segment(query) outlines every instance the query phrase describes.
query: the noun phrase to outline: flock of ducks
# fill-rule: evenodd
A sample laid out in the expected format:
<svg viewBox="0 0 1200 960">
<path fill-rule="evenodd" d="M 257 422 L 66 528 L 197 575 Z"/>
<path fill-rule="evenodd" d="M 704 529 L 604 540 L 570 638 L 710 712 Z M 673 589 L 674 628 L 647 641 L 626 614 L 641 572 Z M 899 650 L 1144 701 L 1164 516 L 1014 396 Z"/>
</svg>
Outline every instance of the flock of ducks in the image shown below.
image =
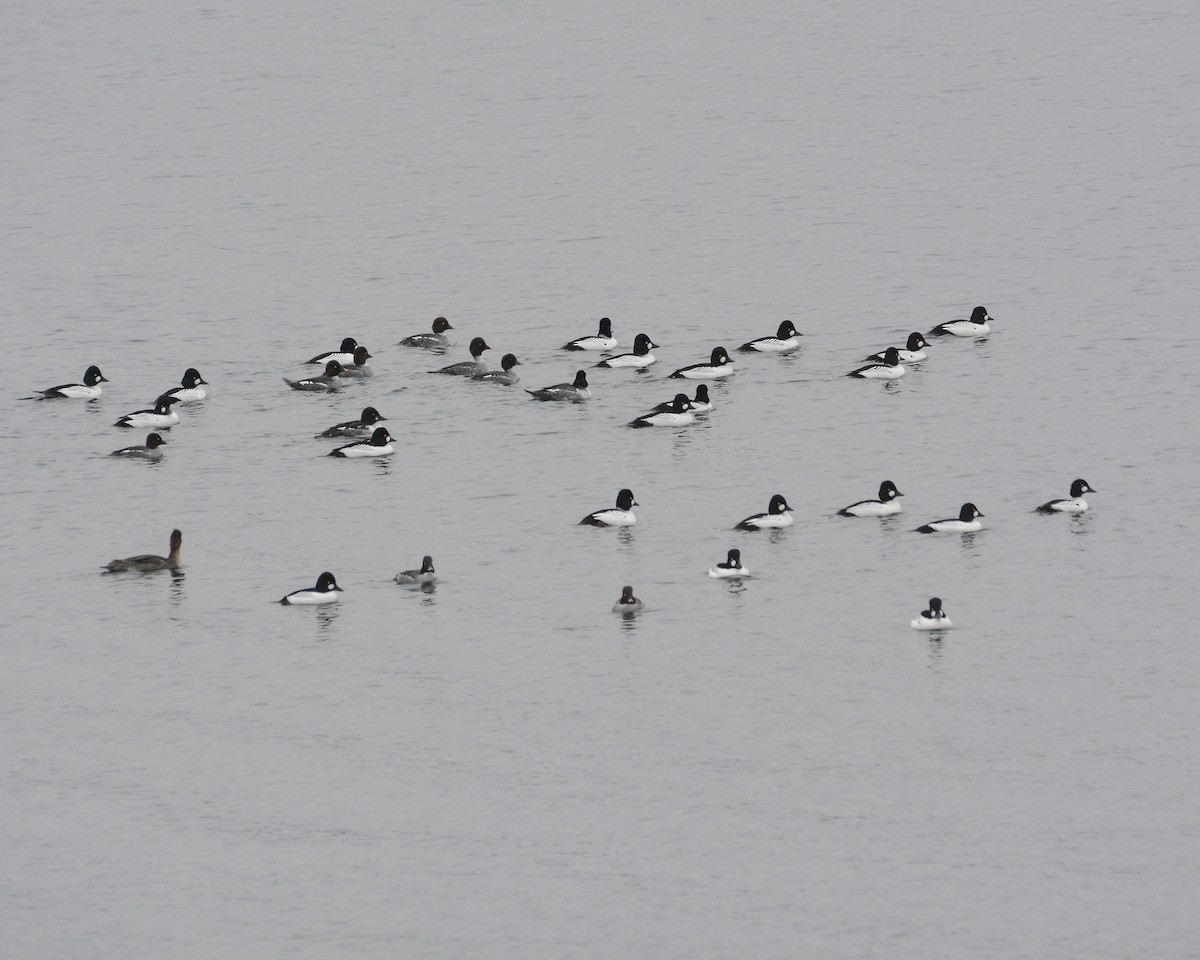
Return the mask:
<svg viewBox="0 0 1200 960">
<path fill-rule="evenodd" d="M 724 346 L 716 346 L 706 361 L 675 369 L 668 378 L 698 380 L 693 398 L 683 392 L 627 423 L 631 428 L 683 427 L 714 408 L 704 381 L 718 381 L 732 374 L 732 359 Z M 121 416 L 114 425 L 125 429 L 151 429 L 144 444 L 121 447 L 112 456 L 153 460 L 161 458 L 165 441 L 159 432 L 180 423 L 174 404 L 203 402 L 207 383 L 195 368 L 187 369 L 179 386 L 160 394 L 152 407 Z M 319 354 L 306 362 L 323 372 L 296 379 L 282 378 L 291 389 L 308 392 L 337 392 L 346 382 L 373 376 L 368 349 L 348 336 L 337 350 Z M 330 450 L 329 456 L 344 458 L 379 458 L 395 453 L 394 439 L 380 422 L 387 420 L 374 406 L 366 406 L 358 419 L 339 423 L 315 435 L 320 438 L 345 438 L 351 441 Z M 597 335 L 580 337 L 561 346 L 567 352 L 607 352 L 593 367 L 643 370 L 658 362 L 651 351 L 659 346 L 645 333 L 636 334 L 632 352 L 613 353 L 618 344 L 609 318 L 600 319 Z M 913 331 L 902 348 L 893 346 L 864 358 L 866 363 L 845 375 L 852 378 L 894 380 L 906 374 L 905 365 L 925 361 L 928 342 L 922 333 Z M 503 355 L 500 370 L 490 370 L 481 355 L 491 348 L 482 337 L 473 337 L 468 348 L 471 359 L 428 371 L 432 374 L 465 377 L 504 386 L 516 385 L 519 361 L 513 353 Z M 167 556 L 145 554 L 112 561 L 103 567 L 108 573 L 179 570 L 182 536 L 178 529 L 172 531 Z M 902 512 L 897 499 L 903 495 L 891 480 L 882 481 L 876 498 L 850 504 L 837 513 L 847 517 L 888 517 Z M 82 381 L 36 391 L 31 399 L 98 399 L 107 380 L 94 364 L 85 371 Z M 614 506 L 589 513 L 578 523 L 601 527 L 628 527 L 637 522 L 631 508 L 638 505 L 630 488 L 620 489 Z M 525 391 L 537 401 L 580 403 L 592 398 L 586 370 L 580 368 L 572 381 Z M 765 512 L 753 514 L 737 523 L 733 530 L 749 531 L 788 527 L 793 523 L 792 508 L 782 494 L 773 495 Z M 738 352 L 786 354 L 799 348 L 801 335 L 791 320 L 784 320 L 774 334 L 742 344 Z M 338 602 L 341 591 L 332 572 L 324 571 L 312 587 L 291 592 L 278 601 L 284 605 L 320 605 Z M 937 325 L 927 336 L 978 338 L 990 333 L 992 319 L 984 306 L 976 306 L 970 317 Z M 981 529 L 982 512 L 970 502 L 963 504 L 957 517 L 932 521 L 914 529 L 921 533 L 970 533 Z M 1068 498 L 1050 500 L 1036 508 L 1037 512 L 1077 514 L 1089 509 L 1083 494 L 1096 491 L 1082 478 L 1073 481 Z M 438 351 L 448 349 L 451 324 L 439 315 L 429 331 L 404 338 L 399 346 Z M 910 624 L 917 630 L 945 630 L 953 625 L 936 596 Z M 713 579 L 736 579 L 751 576 L 736 547 L 707 572 Z M 425 555 L 420 568 L 398 573 L 396 583 L 430 588 L 437 580 L 432 558 Z M 631 616 L 645 607 L 627 584 L 612 611 Z"/>
</svg>

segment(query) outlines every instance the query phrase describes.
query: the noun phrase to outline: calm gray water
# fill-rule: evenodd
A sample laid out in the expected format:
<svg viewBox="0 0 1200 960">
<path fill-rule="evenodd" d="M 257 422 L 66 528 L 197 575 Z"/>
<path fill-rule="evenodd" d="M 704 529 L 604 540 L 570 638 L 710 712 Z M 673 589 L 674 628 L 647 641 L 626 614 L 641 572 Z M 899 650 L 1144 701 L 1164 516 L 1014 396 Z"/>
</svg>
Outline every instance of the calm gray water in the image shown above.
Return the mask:
<svg viewBox="0 0 1200 960">
<path fill-rule="evenodd" d="M 4 611 L 1 953 L 13 957 L 964 958 L 1197 957 L 1195 527 L 1185 509 L 1196 468 L 1197 78 L 1193 5 L 916 4 L 517 4 L 447 7 L 367 1 L 345 4 L 7 4 L 2 16 L 0 262 L 10 390 L 2 425 Z M 537 405 L 522 392 L 424 374 L 464 355 L 472 335 L 521 358 L 522 387 L 569 380 L 580 361 L 555 349 L 608 315 L 625 346 L 642 330 L 662 344 L 651 372 L 595 371 L 590 405 Z M 740 355 L 706 422 L 682 431 L 628 431 L 620 425 L 678 389 L 668 371 L 773 330 L 790 317 L 807 336 L 789 359 Z M 865 355 L 981 303 L 997 321 L 990 339 L 934 344 L 930 360 L 893 387 L 841 378 Z M 184 408 L 160 465 L 106 458 L 134 438 L 110 426 L 196 365 L 212 384 L 206 404 Z M 376 378 L 334 397 L 292 394 L 280 378 L 351 334 L 375 353 Z M 338 462 L 312 434 L 372 403 L 386 415 L 401 451 L 387 462 Z M 165 550 L 173 526 L 184 530 L 185 576 L 101 576 L 109 558 Z M 98 403 L 19 401 L 29 389 L 76 379 L 93 362 L 112 380 Z M 890 477 L 905 493 L 903 516 L 887 523 L 833 516 Z M 270 603 L 330 568 L 346 591 L 337 609 L 288 609 Z M 967 500 L 987 514 L 975 537 L 920 537 L 910 530 Z M 796 507 L 796 526 L 775 536 L 730 531 L 779 491 Z M 640 522 L 625 534 L 574 525 L 630 486 Z M 1031 514 L 1079 475 L 1099 490 L 1081 519 Z M 445 358 L 395 347 L 444 313 L 457 343 Z M 936 592 L 959 627 L 939 642 L 907 627 Z M 737 588 L 703 576 L 735 544 L 756 576 Z M 432 594 L 390 582 L 428 552 L 443 578 Z M 649 608 L 630 622 L 608 612 L 626 582 Z"/>
</svg>

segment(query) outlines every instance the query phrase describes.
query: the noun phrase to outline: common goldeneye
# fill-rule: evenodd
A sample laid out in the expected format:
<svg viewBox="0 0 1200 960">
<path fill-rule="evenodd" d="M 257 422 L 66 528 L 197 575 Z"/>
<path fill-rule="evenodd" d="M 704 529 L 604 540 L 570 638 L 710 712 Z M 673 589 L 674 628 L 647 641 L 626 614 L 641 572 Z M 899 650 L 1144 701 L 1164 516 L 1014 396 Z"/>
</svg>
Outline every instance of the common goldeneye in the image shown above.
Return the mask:
<svg viewBox="0 0 1200 960">
<path fill-rule="evenodd" d="M 989 333 L 991 319 L 986 308 L 982 306 L 976 306 L 969 319 L 958 319 L 940 324 L 930 331 L 931 336 L 981 337 Z"/>
<path fill-rule="evenodd" d="M 158 460 L 163 456 L 163 452 L 158 448 L 167 443 L 157 432 L 151 432 L 148 436 L 145 444 L 126 447 L 113 451 L 109 456 L 114 456 L 150 460 Z"/>
<path fill-rule="evenodd" d="M 903 495 L 890 480 L 885 480 L 880 484 L 878 499 L 858 501 L 838 511 L 840 516 L 867 517 L 884 517 L 900 513 L 902 509 L 900 504 L 894 499 Z"/>
<path fill-rule="evenodd" d="M 344 366 L 354 362 L 354 352 L 359 343 L 352 337 L 347 337 L 342 342 L 341 348 L 336 351 L 328 351 L 310 359 L 305 363 L 316 365 L 325 365 L 331 361 L 336 361 Z"/>
<path fill-rule="evenodd" d="M 702 383 L 696 386 L 694 398 L 689 401 L 692 413 L 696 414 L 709 412 L 714 408 L 710 399 L 707 384 Z M 675 404 L 675 400 L 661 403 L 655 406 L 651 412 L 656 413 L 673 412 Z"/>
<path fill-rule="evenodd" d="M 172 397 L 162 395 L 157 399 L 154 408 L 135 411 L 120 418 L 113 425 L 124 428 L 144 428 L 167 429 L 174 425 L 179 423 L 179 415 L 170 408 L 177 401 Z"/>
<path fill-rule="evenodd" d="M 578 338 L 563 345 L 562 349 L 570 351 L 595 351 L 610 350 L 618 346 L 618 340 L 612 335 L 612 326 L 610 318 L 600 318 L 598 335 Z"/>
<path fill-rule="evenodd" d="M 326 363 L 325 370 L 323 374 L 297 380 L 292 380 L 284 376 L 283 380 L 294 390 L 310 392 L 333 392 L 339 390 L 341 385 L 339 380 L 344 370 L 343 366 L 339 361 L 331 360 Z"/>
<path fill-rule="evenodd" d="M 627 585 L 623 587 L 621 596 L 612 609 L 613 613 L 625 614 L 625 615 L 637 613 L 643 609 L 643 605 L 642 601 L 634 596 L 632 586 Z"/>
<path fill-rule="evenodd" d="M 728 355 L 723 345 L 712 349 L 709 362 L 694 364 L 676 370 L 668 377 L 673 378 L 704 379 L 720 379 L 730 375 L 735 372 L 728 366 L 734 362 Z"/>
<path fill-rule="evenodd" d="M 475 375 L 472 379 L 478 381 L 510 386 L 519 382 L 519 376 L 511 369 L 517 365 L 521 365 L 520 361 L 513 354 L 509 353 L 502 356 L 500 371 L 486 371 Z"/>
<path fill-rule="evenodd" d="M 867 364 L 847 374 L 848 377 L 860 378 L 893 380 L 905 375 L 906 369 L 900 362 L 898 348 L 890 347 L 884 351 L 882 362 Z"/>
<path fill-rule="evenodd" d="M 363 409 L 360 419 L 343 422 L 329 428 L 315 437 L 321 438 L 350 437 L 367 437 L 372 433 L 374 424 L 387 420 L 372 405 Z"/>
<path fill-rule="evenodd" d="M 323 572 L 317 580 L 315 587 L 295 591 L 282 598 L 279 603 L 284 605 L 317 604 L 326 604 L 338 602 L 340 598 L 336 595 L 344 591 L 337 585 L 333 574 L 329 572 Z"/>
<path fill-rule="evenodd" d="M 722 579 L 746 577 L 750 575 L 749 570 L 742 564 L 739 549 L 734 548 L 728 551 L 726 562 L 717 564 L 708 570 L 708 577 Z"/>
<path fill-rule="evenodd" d="M 963 503 L 958 517 L 934 521 L 917 528 L 915 532 L 927 534 L 932 533 L 965 533 L 978 531 L 983 527 L 978 518 L 984 516 L 973 503 Z"/>
<path fill-rule="evenodd" d="M 929 599 L 929 608 L 921 612 L 916 618 L 911 621 L 911 628 L 925 630 L 938 630 L 951 628 L 953 624 L 942 608 L 942 601 L 937 596 Z"/>
<path fill-rule="evenodd" d="M 473 359 L 469 361 L 461 361 L 431 372 L 440 374 L 471 377 L 487 371 L 486 363 L 480 359 L 482 353 L 490 348 L 482 337 L 475 337 L 470 342 L 469 351 Z"/>
<path fill-rule="evenodd" d="M 354 350 L 352 363 L 345 365 L 341 375 L 347 377 L 365 378 L 374 376 L 374 371 L 367 362 L 372 356 L 365 347 L 360 345 Z"/>
<path fill-rule="evenodd" d="M 645 333 L 639 333 L 635 338 L 633 352 L 615 355 L 604 359 L 594 366 L 601 368 L 630 368 L 643 369 L 656 362 L 656 358 L 650 353 L 650 349 L 658 347 Z"/>
<path fill-rule="evenodd" d="M 395 452 L 393 445 L 393 439 L 386 428 L 377 426 L 369 439 L 356 441 L 347 444 L 330 451 L 329 456 L 344 458 L 363 458 L 389 456 Z"/>
<path fill-rule="evenodd" d="M 927 356 L 924 348 L 928 345 L 920 332 L 912 332 L 908 337 L 905 348 L 898 348 L 898 358 L 901 363 L 915 363 L 925 360 Z M 886 359 L 884 351 L 865 357 L 864 362 L 884 363 Z"/>
<path fill-rule="evenodd" d="M 37 391 L 32 399 L 62 398 L 91 400 L 99 398 L 102 394 L 101 382 L 111 382 L 102 375 L 98 366 L 92 365 L 85 372 L 82 383 L 68 383 Z"/>
<path fill-rule="evenodd" d="M 771 498 L 767 512 L 756 514 L 746 518 L 737 524 L 734 529 L 751 531 L 761 529 L 785 527 L 793 525 L 792 509 L 782 495 L 776 494 Z"/>
<path fill-rule="evenodd" d="M 791 320 L 785 320 L 780 325 L 775 336 L 768 336 L 755 339 L 744 344 L 738 348 L 740 352 L 757 352 L 784 353 L 793 351 L 801 345 L 799 339 L 802 335 L 796 329 Z"/>
<path fill-rule="evenodd" d="M 445 317 L 438 316 L 432 323 L 432 332 L 413 335 L 405 338 L 398 343 L 402 346 L 429 349 L 443 349 L 449 346 L 449 340 L 444 335 L 445 331 L 453 329 Z"/>
<path fill-rule="evenodd" d="M 181 532 L 176 528 L 170 535 L 170 551 L 167 557 L 145 554 L 122 559 L 114 559 L 104 567 L 108 572 L 124 572 L 129 571 L 148 572 L 166 569 L 175 570 L 181 566 L 180 558 L 182 538 Z"/>
<path fill-rule="evenodd" d="M 591 398 L 591 393 L 585 371 L 579 370 L 572 383 L 561 383 L 537 390 L 526 390 L 533 398 L 543 401 L 561 401 L 580 402 Z"/>
<path fill-rule="evenodd" d="M 1070 498 L 1052 500 L 1036 508 L 1036 513 L 1051 514 L 1059 512 L 1073 514 L 1083 513 L 1089 509 L 1087 501 L 1083 498 L 1083 494 L 1096 492 L 1086 481 L 1080 478 L 1073 481 L 1070 490 Z"/>
<path fill-rule="evenodd" d="M 177 402 L 194 402 L 201 401 L 207 398 L 207 393 L 202 386 L 207 384 L 196 368 L 188 368 L 181 380 L 181 386 L 168 391 L 163 395 L 173 397 Z"/>
<path fill-rule="evenodd" d="M 436 583 L 436 578 L 434 566 L 431 556 L 427 555 L 423 557 L 420 569 L 415 569 L 403 571 L 395 575 L 394 579 L 396 583 L 422 585 Z"/>
<path fill-rule="evenodd" d="M 639 505 L 634 499 L 632 491 L 626 488 L 619 491 L 614 508 L 609 508 L 593 512 L 582 519 L 578 525 L 590 525 L 599 527 L 612 526 L 632 526 L 637 522 L 631 508 Z"/>
<path fill-rule="evenodd" d="M 669 410 L 660 412 L 656 411 L 637 418 L 626 425 L 637 428 L 650 427 L 677 427 L 692 424 L 695 418 L 691 410 L 691 403 L 685 394 L 679 393 L 674 399 Z"/>
</svg>

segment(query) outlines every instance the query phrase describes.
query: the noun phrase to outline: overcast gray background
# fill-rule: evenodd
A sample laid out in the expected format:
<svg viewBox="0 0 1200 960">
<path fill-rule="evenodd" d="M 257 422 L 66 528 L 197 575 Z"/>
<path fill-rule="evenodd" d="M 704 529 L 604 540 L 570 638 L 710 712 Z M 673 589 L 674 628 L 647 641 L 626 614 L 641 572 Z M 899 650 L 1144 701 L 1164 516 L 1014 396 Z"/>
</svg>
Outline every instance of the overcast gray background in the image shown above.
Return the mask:
<svg viewBox="0 0 1200 960">
<path fill-rule="evenodd" d="M 1194 564 L 1197 18 L 1193 4 L 758 3 L 230 4 L 5 4 L 0 72 L 0 271 L 9 391 L 0 472 L 4 564 L 0 952 L 12 957 L 1194 957 L 1197 872 Z M 580 361 L 555 349 L 595 328 L 608 315 L 625 346 L 642 330 L 662 345 L 652 372 L 595 371 L 590 406 L 537 405 L 522 392 L 426 376 L 478 335 L 522 358 L 522 387 L 570 380 Z M 708 422 L 685 431 L 626 431 L 621 424 L 677 391 L 666 372 L 775 329 L 787 317 L 807 336 L 792 358 L 741 357 Z M 841 378 L 865 355 L 980 304 L 997 319 L 987 342 L 936 343 L 928 363 L 891 388 Z M 159 466 L 107 459 L 133 437 L 110 426 L 196 365 L 212 384 L 208 403 L 185 409 Z M 337 397 L 294 395 L 280 379 L 350 334 L 373 350 L 378 377 Z M 401 450 L 390 462 L 336 462 L 311 435 L 370 404 L 382 410 Z M 184 530 L 185 577 L 101 576 L 109 558 L 165 549 L 172 526 Z M 112 381 L 97 404 L 19 401 L 30 389 L 76 379 L 94 362 Z M 890 477 L 905 492 L 903 516 L 887 523 L 833 516 Z M 909 531 L 971 499 L 988 515 L 977 537 L 924 538 Z M 327 568 L 347 590 L 334 612 L 271 605 Z M 796 507 L 796 526 L 776 537 L 729 530 L 779 491 Z M 640 523 L 625 535 L 573 525 L 630 486 Z M 1083 519 L 1031 514 L 1079 475 L 1098 488 Z M 458 345 L 443 359 L 394 347 L 444 313 Z M 940 642 L 915 633 L 907 622 L 937 592 L 960 628 Z M 756 576 L 739 589 L 703 576 L 735 544 Z M 429 595 L 390 582 L 431 552 L 443 582 Z M 649 608 L 629 623 L 608 612 L 626 582 Z"/>
</svg>

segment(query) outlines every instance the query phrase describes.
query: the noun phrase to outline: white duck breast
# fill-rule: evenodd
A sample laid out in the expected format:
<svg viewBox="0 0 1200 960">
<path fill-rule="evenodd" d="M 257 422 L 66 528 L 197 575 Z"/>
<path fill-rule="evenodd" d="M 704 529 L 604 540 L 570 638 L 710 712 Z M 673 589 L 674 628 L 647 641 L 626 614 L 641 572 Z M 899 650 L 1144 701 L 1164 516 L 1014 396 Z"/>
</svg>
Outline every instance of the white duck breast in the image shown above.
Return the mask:
<svg viewBox="0 0 1200 960">
<path fill-rule="evenodd" d="M 677 394 L 673 402 L 670 410 L 663 412 L 653 412 L 629 422 L 628 426 L 637 428 L 648 427 L 674 427 L 685 426 L 693 423 L 695 418 L 691 411 L 691 404 L 685 394 Z"/>
<path fill-rule="evenodd" d="M 890 480 L 885 480 L 880 486 L 878 499 L 859 501 L 844 508 L 837 513 L 842 516 L 865 517 L 884 517 L 901 513 L 902 507 L 895 499 L 903 495 Z"/>
<path fill-rule="evenodd" d="M 953 624 L 942 608 L 942 601 L 935 597 L 929 600 L 929 608 L 921 612 L 910 624 L 912 628 L 922 630 L 942 630 L 951 628 Z"/>
<path fill-rule="evenodd" d="M 986 308 L 982 306 L 976 306 L 969 319 L 959 319 L 938 325 L 929 332 L 931 336 L 981 337 L 989 333 L 991 318 Z"/>
<path fill-rule="evenodd" d="M 693 414 L 709 412 L 714 408 L 709 396 L 708 386 L 703 383 L 696 386 L 695 397 L 689 401 Z M 653 408 L 652 413 L 662 413 L 673 412 L 675 408 L 675 399 L 660 403 Z"/>
<path fill-rule="evenodd" d="M 1083 494 L 1096 492 L 1086 481 L 1080 478 L 1073 482 L 1070 489 L 1070 498 L 1052 500 L 1038 507 L 1037 512 L 1048 514 L 1058 513 L 1079 514 L 1087 511 L 1089 507 L 1087 501 L 1083 498 Z"/>
<path fill-rule="evenodd" d="M 171 397 L 180 402 L 198 402 L 207 398 L 207 393 L 202 385 L 207 384 L 195 368 L 189 368 L 182 377 L 181 386 L 168 391 L 164 394 Z"/>
<path fill-rule="evenodd" d="M 348 337 L 343 340 L 340 350 L 322 353 L 305 362 L 314 365 L 325 365 L 331 361 L 335 361 L 344 366 L 354 363 L 354 351 L 359 345 L 354 337 Z"/>
<path fill-rule="evenodd" d="M 724 347 L 719 346 L 713 349 L 708 363 L 694 364 L 677 370 L 670 374 L 671 378 L 705 379 L 709 380 L 725 378 L 734 372 L 731 367 L 733 361 L 728 355 Z"/>
<path fill-rule="evenodd" d="M 787 527 L 793 525 L 792 509 L 782 495 L 775 494 L 771 499 L 767 512 L 753 515 L 739 522 L 734 529 L 750 531 L 754 530 Z"/>
<path fill-rule="evenodd" d="M 393 440 L 386 428 L 376 427 L 370 439 L 357 441 L 345 445 L 330 451 L 329 456 L 344 458 L 363 458 L 387 456 L 394 454 Z"/>
<path fill-rule="evenodd" d="M 741 563 L 740 550 L 736 549 L 729 549 L 726 562 L 717 564 L 708 570 L 708 577 L 716 579 L 725 579 L 746 577 L 750 575 L 749 570 Z"/>
<path fill-rule="evenodd" d="M 584 337 L 573 340 L 563 345 L 562 349 L 570 351 L 601 351 L 614 349 L 618 344 L 618 340 L 612 335 L 612 327 L 610 318 L 602 318 L 599 322 L 598 335 Z"/>
<path fill-rule="evenodd" d="M 552 401 L 581 402 L 591 398 L 591 393 L 585 371 L 579 370 L 572 383 L 563 383 L 557 384 L 537 390 L 525 390 L 531 397 L 540 401 Z"/>
<path fill-rule="evenodd" d="M 973 503 L 964 503 L 958 517 L 934 521 L 916 528 L 916 532 L 925 534 L 936 533 L 966 533 L 975 532 L 983 528 L 978 519 L 984 516 Z"/>
<path fill-rule="evenodd" d="M 103 391 L 100 383 L 109 381 L 102 375 L 98 366 L 93 365 L 88 368 L 84 375 L 82 383 L 63 384 L 37 391 L 31 399 L 50 399 L 59 398 L 93 400 L 99 398 Z"/>
<path fill-rule="evenodd" d="M 339 602 L 339 594 L 344 591 L 337 585 L 333 574 L 329 572 L 323 572 L 318 579 L 315 587 L 292 592 L 282 598 L 279 603 L 283 605 L 319 605 Z"/>
<path fill-rule="evenodd" d="M 136 411 L 120 418 L 113 425 L 124 428 L 141 428 L 168 429 L 172 426 L 179 423 L 179 416 L 171 408 L 172 404 L 176 402 L 174 398 L 160 395 L 153 409 Z"/>
<path fill-rule="evenodd" d="M 648 335 L 640 333 L 635 337 L 633 353 L 620 354 L 607 358 L 594 365 L 600 368 L 628 368 L 643 369 L 655 363 L 656 359 L 649 351 L 659 345 L 652 342 Z"/>
<path fill-rule="evenodd" d="M 927 344 L 920 332 L 914 332 L 909 335 L 905 348 L 898 349 L 898 358 L 901 363 L 916 363 L 925 360 L 927 356 L 924 348 Z M 864 362 L 885 363 L 885 351 L 880 352 L 864 358 Z"/>
<path fill-rule="evenodd" d="M 799 339 L 802 335 L 796 330 L 792 321 L 786 320 L 781 323 L 775 336 L 762 337 L 748 342 L 737 349 L 742 352 L 786 353 L 796 350 L 800 345 Z"/>
<path fill-rule="evenodd" d="M 612 526 L 633 526 L 636 522 L 636 518 L 632 511 L 632 507 L 639 505 L 635 500 L 631 491 L 626 488 L 619 491 L 615 508 L 610 508 L 594 512 L 583 518 L 578 525 L 589 525 L 601 527 Z"/>
<path fill-rule="evenodd" d="M 850 372 L 847 376 L 855 378 L 892 380 L 897 379 L 905 375 L 905 368 L 900 362 L 898 349 L 890 346 L 884 353 L 883 362 L 869 364 Z"/>
</svg>

